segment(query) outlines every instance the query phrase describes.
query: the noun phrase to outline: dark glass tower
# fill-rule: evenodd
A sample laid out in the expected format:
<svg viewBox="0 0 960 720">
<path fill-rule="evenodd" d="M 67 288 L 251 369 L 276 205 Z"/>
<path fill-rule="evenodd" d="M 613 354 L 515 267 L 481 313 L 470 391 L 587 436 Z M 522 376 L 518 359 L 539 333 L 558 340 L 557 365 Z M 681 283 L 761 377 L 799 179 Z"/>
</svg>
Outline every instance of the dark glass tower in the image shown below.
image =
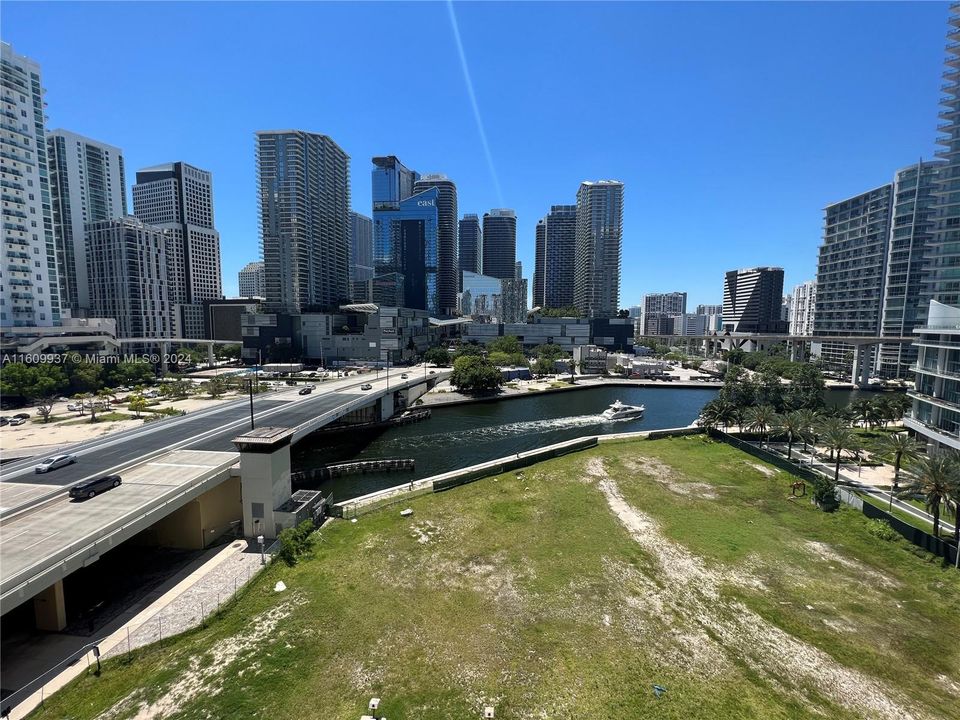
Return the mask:
<svg viewBox="0 0 960 720">
<path fill-rule="evenodd" d="M 549 214 L 544 219 L 545 224 L 543 293 L 545 306 L 555 308 L 568 307 L 574 305 L 574 290 L 576 259 L 576 239 L 577 205 L 553 205 Z"/>
<path fill-rule="evenodd" d="M 383 208 L 374 212 L 373 235 L 374 288 L 375 302 L 430 311 L 434 315 L 439 315 L 438 263 L 439 188 L 430 188 L 397 203 L 396 209 Z M 384 289 L 390 287 L 392 291 L 387 295 Z"/>
<path fill-rule="evenodd" d="M 517 220 L 515 212 L 511 209 L 493 209 L 483 215 L 484 252 L 483 257 L 483 274 L 492 277 L 512 280 L 515 276 L 516 250 L 516 230 Z"/>
<path fill-rule="evenodd" d="M 437 206 L 438 220 L 437 243 L 437 294 L 439 306 L 437 311 L 439 315 L 455 315 L 457 308 L 458 272 L 457 251 L 458 213 L 456 184 L 444 175 L 432 174 L 423 176 L 414 183 L 414 193 L 418 194 L 435 187 L 438 192 Z"/>
<path fill-rule="evenodd" d="M 479 217 L 475 214 L 465 214 L 459 223 L 459 270 L 477 273 L 482 273 L 483 243 L 483 235 Z"/>
</svg>

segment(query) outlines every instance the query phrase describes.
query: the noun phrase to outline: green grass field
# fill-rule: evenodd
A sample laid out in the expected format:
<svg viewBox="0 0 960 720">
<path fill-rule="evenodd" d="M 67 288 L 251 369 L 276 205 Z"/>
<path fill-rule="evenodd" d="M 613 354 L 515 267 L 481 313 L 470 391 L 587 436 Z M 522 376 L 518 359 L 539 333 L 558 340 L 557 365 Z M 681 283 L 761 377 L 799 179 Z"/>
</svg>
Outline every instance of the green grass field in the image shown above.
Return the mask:
<svg viewBox="0 0 960 720">
<path fill-rule="evenodd" d="M 275 563 L 211 624 L 126 659 L 108 661 L 101 677 L 83 676 L 34 715 L 38 718 L 360 718 L 371 695 L 382 697 L 381 712 L 389 718 L 478 718 L 485 703 L 496 706 L 497 718 L 956 718 L 960 696 L 960 574 L 902 541 L 881 540 L 870 533 L 871 523 L 853 509 L 825 515 L 803 499 L 789 499 L 789 476 L 727 446 L 698 437 L 614 443 L 412 501 L 413 517 L 400 518 L 401 505 L 327 525 L 315 539 L 312 555 L 292 569 Z M 289 590 L 277 595 L 272 587 L 281 578 Z M 659 700 L 653 694 L 654 683 L 668 690 Z"/>
</svg>

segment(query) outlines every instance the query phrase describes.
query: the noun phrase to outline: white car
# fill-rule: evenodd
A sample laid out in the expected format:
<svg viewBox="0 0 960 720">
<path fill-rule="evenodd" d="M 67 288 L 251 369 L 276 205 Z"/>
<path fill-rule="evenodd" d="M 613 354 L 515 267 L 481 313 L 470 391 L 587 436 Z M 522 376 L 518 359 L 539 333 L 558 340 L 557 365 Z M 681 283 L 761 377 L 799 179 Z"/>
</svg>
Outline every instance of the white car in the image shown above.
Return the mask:
<svg viewBox="0 0 960 720">
<path fill-rule="evenodd" d="M 361 390 L 365 390 L 364 391 L 372 389 L 372 385 L 368 383 L 366 383 L 361 385 Z"/>
<path fill-rule="evenodd" d="M 83 406 L 79 404 L 72 403 L 67 405 L 67 410 L 71 412 L 78 412 L 82 410 Z"/>
<path fill-rule="evenodd" d="M 19 418 L 13 417 L 15 418 L 10 419 L 8 424 L 11 426 L 18 426 L 23 424 L 27 421 L 23 418 Z"/>
<path fill-rule="evenodd" d="M 45 473 L 52 470 L 72 464 L 77 462 L 77 457 L 73 455 L 65 454 L 46 458 L 35 466 L 35 473 Z"/>
</svg>

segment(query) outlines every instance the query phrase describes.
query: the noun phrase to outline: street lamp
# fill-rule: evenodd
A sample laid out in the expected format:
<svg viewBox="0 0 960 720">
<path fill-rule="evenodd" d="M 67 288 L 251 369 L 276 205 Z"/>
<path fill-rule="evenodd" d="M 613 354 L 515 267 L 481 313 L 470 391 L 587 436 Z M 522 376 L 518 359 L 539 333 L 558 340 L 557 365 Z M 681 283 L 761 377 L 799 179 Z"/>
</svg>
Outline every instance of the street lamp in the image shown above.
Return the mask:
<svg viewBox="0 0 960 720">
<path fill-rule="evenodd" d="M 265 565 L 265 554 L 264 541 L 264 537 L 262 534 L 257 536 L 257 541 L 259 545 L 260 549 L 261 559 L 261 565 Z"/>
</svg>

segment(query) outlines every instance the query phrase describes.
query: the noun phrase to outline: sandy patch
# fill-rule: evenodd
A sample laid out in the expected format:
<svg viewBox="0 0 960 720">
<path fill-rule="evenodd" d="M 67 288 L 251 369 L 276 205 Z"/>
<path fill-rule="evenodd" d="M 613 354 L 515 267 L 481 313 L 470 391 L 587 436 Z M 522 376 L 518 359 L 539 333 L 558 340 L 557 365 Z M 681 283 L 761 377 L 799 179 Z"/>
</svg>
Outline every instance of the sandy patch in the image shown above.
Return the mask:
<svg viewBox="0 0 960 720">
<path fill-rule="evenodd" d="M 725 570 L 708 568 L 704 561 L 662 534 L 653 519 L 629 505 L 622 496 L 616 481 L 606 473 L 600 460 L 589 468 L 610 509 L 642 549 L 653 559 L 659 569 L 656 603 L 673 610 L 676 617 L 682 620 L 675 629 L 692 652 L 708 652 L 736 657 L 775 685 L 819 710 L 822 705 L 810 688 L 838 705 L 871 717 L 903 720 L 918 717 L 909 711 L 907 701 L 893 697 L 891 691 L 874 678 L 841 665 L 819 649 L 790 635 L 762 618 L 738 601 L 721 600 L 719 590 L 727 580 Z M 637 598 L 640 604 L 649 604 L 651 599 Z"/>
<path fill-rule="evenodd" d="M 759 472 L 768 477 L 775 477 L 778 473 L 778 471 L 774 469 L 761 464 L 755 463 L 749 463 L 750 466 Z"/>
<path fill-rule="evenodd" d="M 642 473 L 663 486 L 675 494 L 705 499 L 715 499 L 717 495 L 716 488 L 708 483 L 686 481 L 668 465 L 654 458 L 640 457 L 621 461 L 631 471 Z M 588 471 L 592 474 L 596 474 L 595 470 L 588 465 Z M 602 469 L 602 461 L 598 460 Z"/>
<path fill-rule="evenodd" d="M 820 559 L 831 564 L 840 566 L 854 573 L 860 581 L 869 584 L 876 584 L 886 589 L 899 587 L 900 583 L 887 575 L 871 568 L 861 563 L 846 557 L 838 553 L 828 544 L 814 541 L 808 541 L 803 544 L 804 549 Z"/>
<path fill-rule="evenodd" d="M 246 632 L 217 642 L 208 650 L 209 657 L 195 657 L 190 660 L 188 667 L 173 683 L 157 701 L 149 702 L 142 698 L 143 690 L 136 690 L 98 717 L 102 720 L 109 720 L 133 713 L 134 720 L 151 720 L 176 713 L 187 703 L 201 695 L 214 696 L 222 690 L 222 675 L 234 662 L 252 660 L 248 667 L 237 669 L 232 667 L 231 672 L 258 671 L 256 656 L 264 652 L 264 644 L 278 637 L 276 630 L 281 621 L 291 613 L 295 606 L 306 602 L 295 596 L 273 608 L 253 618 Z"/>
</svg>

